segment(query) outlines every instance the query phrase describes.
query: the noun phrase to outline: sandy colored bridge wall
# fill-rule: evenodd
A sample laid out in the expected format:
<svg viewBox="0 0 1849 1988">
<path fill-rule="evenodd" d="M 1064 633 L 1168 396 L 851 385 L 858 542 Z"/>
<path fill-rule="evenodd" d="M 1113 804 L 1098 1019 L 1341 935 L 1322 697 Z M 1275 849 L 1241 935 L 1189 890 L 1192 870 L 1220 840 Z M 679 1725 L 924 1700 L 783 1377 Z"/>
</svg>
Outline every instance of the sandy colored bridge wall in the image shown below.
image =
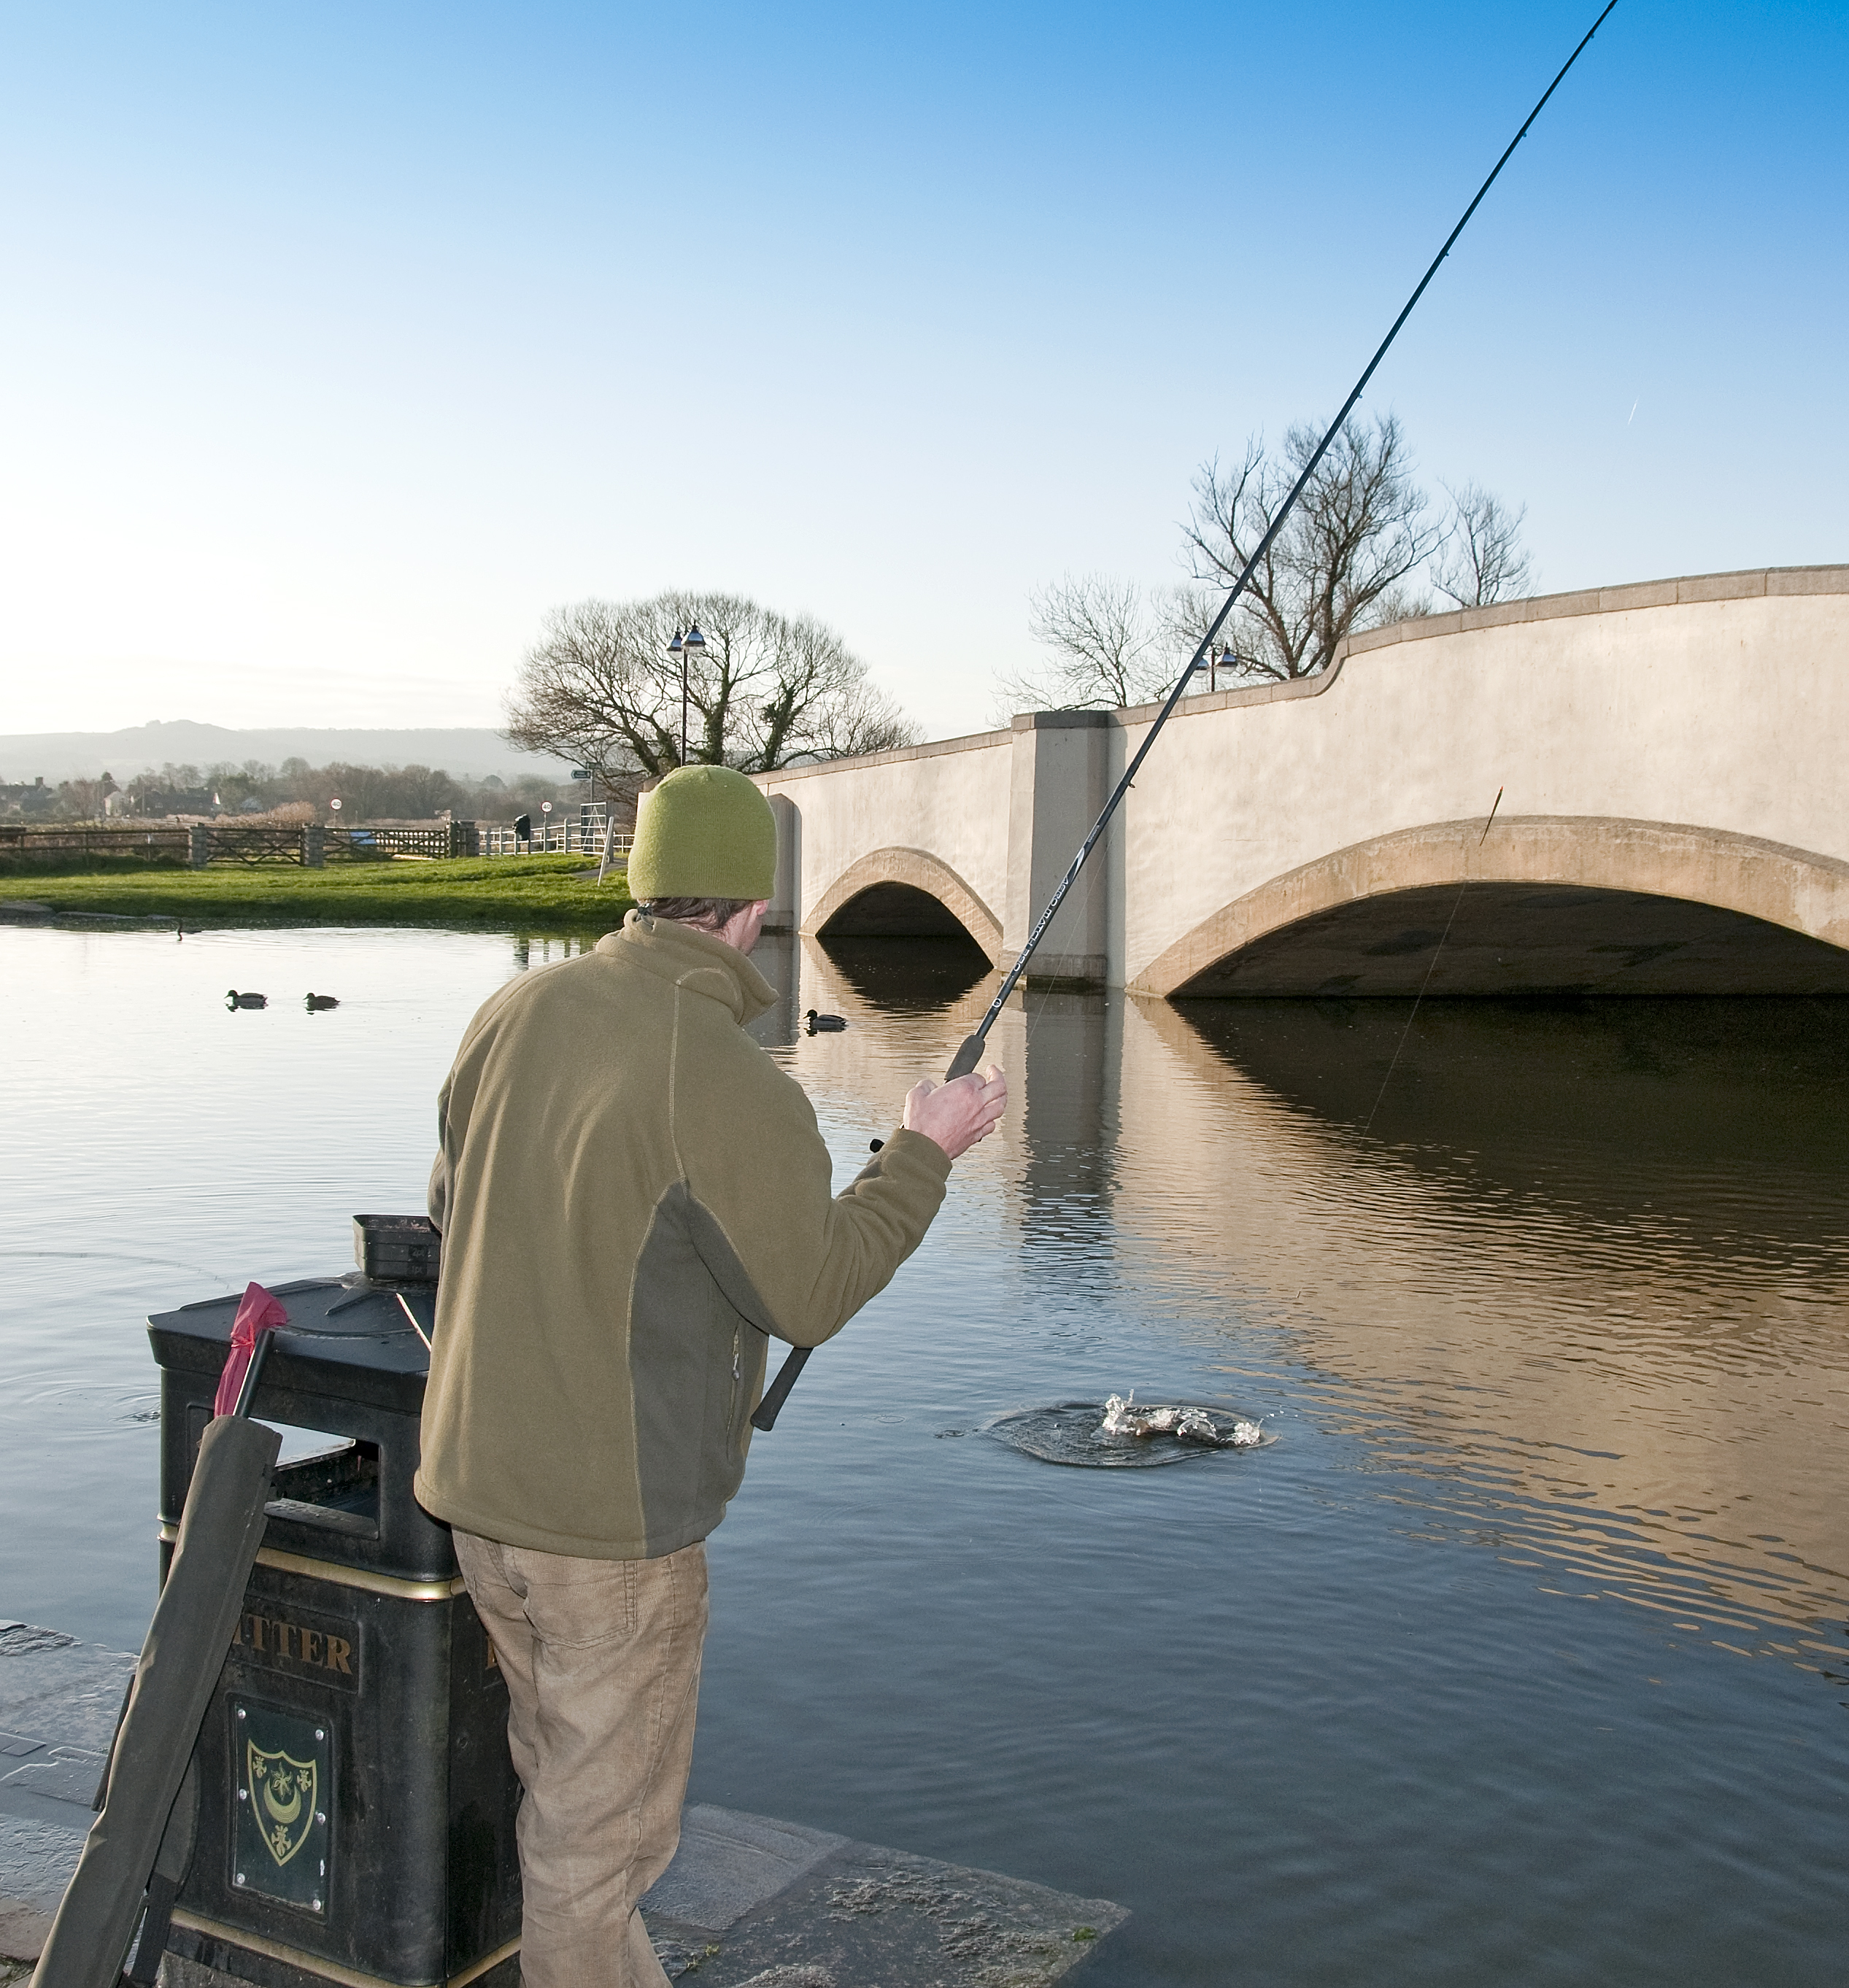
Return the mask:
<svg viewBox="0 0 1849 1988">
<path fill-rule="evenodd" d="M 1001 911 L 1007 891 L 1012 733 L 1000 732 L 761 777 L 778 813 L 784 861 L 774 921 L 813 933 L 858 891 L 881 882 L 905 882 L 934 895 L 965 923 L 994 958 L 1000 949 Z"/>
<path fill-rule="evenodd" d="M 1722 574 L 1540 599 L 1397 624 L 1356 637 L 1320 678 L 1187 699 L 1160 741 L 1099 857 L 1083 903 L 1055 928 L 1048 952 L 1066 971 L 1166 995 L 1230 949 L 1343 899 L 1473 875 L 1655 893 L 1742 911 L 1841 948 L 1849 939 L 1849 567 Z M 1010 958 L 1101 798 L 1156 715 L 1153 707 L 1109 714 L 1057 714 L 1018 719 L 1011 730 L 765 778 L 798 816 L 795 922 L 811 931 L 853 890 L 852 870 L 889 850 L 915 850 L 947 867 L 1004 930 L 991 958 Z M 1499 826 L 1472 870 L 1461 826 L 1488 816 L 1500 789 Z"/>
</svg>

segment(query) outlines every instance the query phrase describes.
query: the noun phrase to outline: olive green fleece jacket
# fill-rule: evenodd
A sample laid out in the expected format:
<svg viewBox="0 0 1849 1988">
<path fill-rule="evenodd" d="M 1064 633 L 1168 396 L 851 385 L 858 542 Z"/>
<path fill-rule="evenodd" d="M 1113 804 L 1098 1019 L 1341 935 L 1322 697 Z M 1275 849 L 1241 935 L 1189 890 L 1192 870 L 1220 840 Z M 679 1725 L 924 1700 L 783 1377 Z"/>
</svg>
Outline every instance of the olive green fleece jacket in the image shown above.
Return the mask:
<svg viewBox="0 0 1849 1988">
<path fill-rule="evenodd" d="M 770 1335 L 804 1347 L 825 1341 L 885 1285 L 918 1244 L 943 1200 L 950 1159 L 929 1138 L 899 1131 L 842 1195 L 831 1195 L 831 1163 L 807 1096 L 741 1026 L 771 1005 L 775 994 L 743 955 L 717 938 L 635 911 L 590 953 L 513 981 L 487 1002 L 469 1026 L 439 1101 L 440 1151 L 431 1184 L 431 1212 L 445 1239 L 416 1493 L 428 1510 L 459 1528 L 509 1544 L 594 1559 L 658 1557 L 706 1537 L 741 1481 Z"/>
</svg>

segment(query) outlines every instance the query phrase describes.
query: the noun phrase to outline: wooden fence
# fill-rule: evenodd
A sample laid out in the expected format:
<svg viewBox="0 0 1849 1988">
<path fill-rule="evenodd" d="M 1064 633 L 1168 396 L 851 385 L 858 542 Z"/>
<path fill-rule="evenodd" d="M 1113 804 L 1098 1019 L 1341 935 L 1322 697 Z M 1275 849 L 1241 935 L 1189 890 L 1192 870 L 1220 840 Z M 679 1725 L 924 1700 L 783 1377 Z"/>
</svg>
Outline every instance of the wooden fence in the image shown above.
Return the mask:
<svg viewBox="0 0 1849 1988">
<path fill-rule="evenodd" d="M 425 860 L 546 853 L 576 854 L 595 861 L 604 854 L 604 828 L 575 821 L 536 827 L 530 839 L 518 837 L 513 828 L 457 820 L 424 827 L 285 827 L 220 820 L 186 826 L 109 828 L 78 826 L 0 824 L 0 868 L 115 857 L 201 867 L 213 864 L 322 865 L 327 864 L 408 858 Z M 611 837 L 612 856 L 626 860 L 634 837 L 620 832 Z"/>
<path fill-rule="evenodd" d="M 453 821 L 422 827 L 358 826 L 350 829 L 325 830 L 327 860 L 360 860 L 403 856 L 431 860 L 476 856 L 480 853 L 480 832 L 472 821 Z"/>
<path fill-rule="evenodd" d="M 316 861 L 316 856 L 310 853 L 310 840 L 318 831 L 300 827 L 226 825 L 215 823 L 193 825 L 189 830 L 187 860 L 191 867 L 202 867 L 213 862 L 237 862 L 254 867 L 279 864 L 301 864 Z"/>
<path fill-rule="evenodd" d="M 94 827 L 0 824 L 0 866 L 9 867 L 73 861 L 98 857 L 113 857 L 168 864 L 189 860 L 189 831 L 185 827 L 100 829 Z"/>
</svg>

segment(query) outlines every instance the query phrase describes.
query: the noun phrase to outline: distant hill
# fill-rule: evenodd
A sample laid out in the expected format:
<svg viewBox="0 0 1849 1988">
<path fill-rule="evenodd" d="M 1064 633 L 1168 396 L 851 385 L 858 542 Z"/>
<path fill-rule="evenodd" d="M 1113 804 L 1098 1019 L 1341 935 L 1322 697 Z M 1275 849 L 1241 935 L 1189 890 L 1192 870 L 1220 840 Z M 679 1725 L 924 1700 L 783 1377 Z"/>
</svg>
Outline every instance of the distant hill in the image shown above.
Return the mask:
<svg viewBox="0 0 1849 1988">
<path fill-rule="evenodd" d="M 375 766 L 417 765 L 443 769 L 459 779 L 479 779 L 492 773 L 506 779 L 529 773 L 552 782 L 562 779 L 567 762 L 519 752 L 486 728 L 398 729 L 291 728 L 236 729 L 181 720 L 157 722 L 113 732 L 0 735 L 0 779 L 14 782 L 97 778 L 107 769 L 119 783 L 169 763 L 206 768 L 217 762 L 256 760 L 274 767 L 293 756 L 317 766 L 335 762 Z"/>
</svg>

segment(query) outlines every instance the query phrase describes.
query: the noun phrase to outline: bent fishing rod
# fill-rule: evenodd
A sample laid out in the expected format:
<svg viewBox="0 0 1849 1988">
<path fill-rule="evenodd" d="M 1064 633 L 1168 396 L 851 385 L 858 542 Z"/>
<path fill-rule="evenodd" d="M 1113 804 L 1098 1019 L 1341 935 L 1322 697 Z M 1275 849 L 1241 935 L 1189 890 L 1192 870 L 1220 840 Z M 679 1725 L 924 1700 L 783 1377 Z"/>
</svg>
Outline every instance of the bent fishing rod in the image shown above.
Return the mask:
<svg viewBox="0 0 1849 1988">
<path fill-rule="evenodd" d="M 1296 503 L 1421 297 L 1514 152 L 1566 75 L 1618 2 L 1610 0 L 1533 107 L 1442 245 L 1328 428 L 1265 533 L 1247 562 L 1065 873 L 975 1030 L 963 1040 L 946 1073 L 947 1083 L 972 1073 L 977 1068 L 989 1033 L 1156 741 L 1194 678 L 1204 667 L 1233 609 L 1283 528 Z M 814 1348 L 794 1347 L 750 1420 L 759 1430 L 770 1431 Z"/>
</svg>

